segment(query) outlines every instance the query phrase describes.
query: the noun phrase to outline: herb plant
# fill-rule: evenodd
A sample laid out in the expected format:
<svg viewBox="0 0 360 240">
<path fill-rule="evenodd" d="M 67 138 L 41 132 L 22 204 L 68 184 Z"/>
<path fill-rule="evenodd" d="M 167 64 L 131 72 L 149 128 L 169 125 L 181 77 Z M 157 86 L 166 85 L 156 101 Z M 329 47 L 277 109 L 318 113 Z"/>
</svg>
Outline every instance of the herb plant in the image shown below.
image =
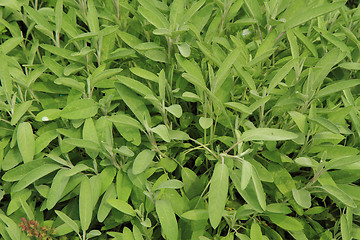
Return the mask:
<svg viewBox="0 0 360 240">
<path fill-rule="evenodd" d="M 276 239 L 360 239 L 360 71 L 360 8 L 353 3 L 346 5 L 345 1 L 315 0 L 138 0 L 134 1 L 116 0 L 0 0 L 0 177 L 0 233 L 3 239 L 28 239 L 39 231 L 44 232 L 43 239 L 182 239 L 239 239 L 243 240 Z"/>
</svg>

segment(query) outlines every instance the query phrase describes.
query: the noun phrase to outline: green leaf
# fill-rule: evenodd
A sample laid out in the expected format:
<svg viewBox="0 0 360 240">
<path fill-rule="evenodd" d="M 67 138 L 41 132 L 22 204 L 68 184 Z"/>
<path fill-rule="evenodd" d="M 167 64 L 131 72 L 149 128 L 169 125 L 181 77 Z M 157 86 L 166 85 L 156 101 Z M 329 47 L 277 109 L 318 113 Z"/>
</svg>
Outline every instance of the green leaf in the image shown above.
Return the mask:
<svg viewBox="0 0 360 240">
<path fill-rule="evenodd" d="M 200 68 L 196 63 L 189 60 L 185 59 L 178 54 L 175 55 L 177 61 L 182 68 L 189 74 L 193 76 L 197 83 L 198 84 L 205 88 L 206 88 L 205 81 L 203 77 L 202 72 Z"/>
<path fill-rule="evenodd" d="M 161 124 L 159 124 L 159 125 L 153 128 L 151 128 L 152 131 L 161 137 L 164 141 L 169 142 L 170 142 L 170 138 L 168 129 L 165 125 Z"/>
<path fill-rule="evenodd" d="M 260 180 L 256 170 L 253 168 L 251 172 L 252 176 L 252 178 L 251 178 L 253 182 L 257 198 L 260 205 L 263 210 L 266 210 L 266 196 Z"/>
<path fill-rule="evenodd" d="M 84 92 L 85 84 L 76 80 L 71 78 L 61 77 L 59 78 L 58 78 L 53 82 L 59 85 L 63 85 L 77 90 L 81 92 Z"/>
<path fill-rule="evenodd" d="M 177 240 L 178 236 L 178 228 L 177 221 L 175 217 L 174 211 L 169 202 L 165 200 L 157 200 L 155 204 L 156 208 L 156 212 L 159 218 L 162 230 L 166 238 L 166 239 L 173 240 Z"/>
<path fill-rule="evenodd" d="M 289 231 L 300 231 L 303 229 L 303 225 L 295 218 L 287 216 L 282 214 L 269 213 L 267 214 L 271 221 L 272 222 L 282 228 Z"/>
<path fill-rule="evenodd" d="M 45 66 L 53 72 L 56 76 L 61 77 L 63 76 L 64 68 L 63 66 L 59 64 L 55 61 L 54 62 L 53 58 L 47 56 L 43 56 L 42 59 L 44 63 Z"/>
<path fill-rule="evenodd" d="M 252 112 L 249 107 L 240 103 L 236 102 L 228 102 L 223 104 L 225 105 L 225 106 L 230 108 L 241 113 L 249 114 L 253 113 Z"/>
<path fill-rule="evenodd" d="M 61 110 L 59 109 L 47 109 L 38 113 L 35 118 L 36 121 L 44 121 L 42 122 L 50 121 L 54 120 L 60 117 L 61 113 Z"/>
<path fill-rule="evenodd" d="M 341 202 L 346 205 L 353 208 L 356 208 L 357 205 L 354 202 L 352 198 L 343 191 L 337 187 L 330 185 L 323 185 L 323 186 L 319 188 L 321 188 L 328 193 L 333 196 Z"/>
<path fill-rule="evenodd" d="M 138 67 L 134 67 L 129 69 L 132 73 L 142 78 L 158 83 L 158 77 L 153 73 L 147 70 L 146 70 Z"/>
<path fill-rule="evenodd" d="M 130 109 L 134 114 L 139 121 L 146 127 L 145 122 L 147 122 L 147 125 L 151 125 L 151 120 L 149 112 L 146 106 L 141 98 L 128 88 L 121 84 L 115 83 L 115 87 L 121 97 L 125 103 Z"/>
<path fill-rule="evenodd" d="M 268 141 L 276 141 L 289 140 L 297 138 L 298 136 L 297 134 L 284 130 L 280 129 L 266 128 L 257 128 L 249 130 L 248 130 L 243 133 L 241 137 L 242 141 L 257 141 L 261 140 Z"/>
<path fill-rule="evenodd" d="M 31 161 L 20 165 L 8 171 L 8 169 L 5 170 L 7 170 L 5 174 L 2 176 L 2 180 L 9 182 L 13 182 L 21 180 L 21 179 L 34 169 L 47 163 L 51 163 L 54 162 L 50 159 L 44 158 L 42 159 L 38 159 L 35 161 Z"/>
<path fill-rule="evenodd" d="M 340 133 L 340 132 L 336 125 L 332 123 L 332 122 L 325 118 L 319 117 L 309 117 L 309 120 L 318 124 L 331 132 L 338 134 Z"/>
<path fill-rule="evenodd" d="M 79 212 L 81 227 L 83 231 L 87 231 L 90 225 L 92 217 L 93 207 L 93 202 L 90 200 L 93 198 L 89 179 L 86 176 L 82 181 L 80 186 L 79 201 Z"/>
<path fill-rule="evenodd" d="M 179 118 L 182 116 L 183 110 L 182 112 L 182 107 L 178 104 L 174 104 L 168 107 L 165 107 L 166 110 L 176 117 Z"/>
<path fill-rule="evenodd" d="M 314 57 L 318 58 L 318 53 L 316 48 L 314 44 L 305 36 L 301 33 L 299 29 L 292 29 L 296 36 L 310 51 L 313 55 Z"/>
<path fill-rule="evenodd" d="M 314 25 L 314 29 L 319 33 L 321 34 L 319 35 L 323 37 L 326 39 L 334 45 L 339 49 L 342 51 L 347 54 L 347 55 L 351 60 L 351 52 L 347 45 L 335 36 L 329 32 L 324 29 L 319 28 L 315 26 Z"/>
<path fill-rule="evenodd" d="M 292 59 L 292 60 L 288 62 L 280 69 L 278 71 L 275 75 L 270 81 L 268 88 L 268 93 L 269 93 L 285 78 L 289 73 L 291 69 L 295 66 L 297 59 Z"/>
<path fill-rule="evenodd" d="M 354 79 L 350 80 L 343 80 L 337 81 L 321 89 L 316 95 L 319 98 L 330 95 L 343 90 L 346 89 L 354 87 L 360 84 L 360 79 Z"/>
<path fill-rule="evenodd" d="M 206 129 L 210 128 L 213 124 L 213 119 L 211 118 L 200 117 L 199 122 L 200 126 L 204 129 Z"/>
<path fill-rule="evenodd" d="M 150 59 L 154 61 L 159 62 L 167 63 L 168 61 L 167 56 L 165 52 L 160 50 L 149 50 L 145 52 L 145 56 Z"/>
<path fill-rule="evenodd" d="M 130 205 L 126 202 L 122 200 L 116 199 L 108 199 L 107 201 L 111 206 L 120 211 L 131 216 L 135 216 L 136 214 L 136 213 L 132 206 Z"/>
<path fill-rule="evenodd" d="M 293 196 L 297 204 L 304 208 L 310 208 L 311 206 L 311 197 L 310 192 L 304 189 L 300 189 L 298 190 L 294 188 L 293 187 L 292 192 Z"/>
<path fill-rule="evenodd" d="M 116 190 L 118 199 L 123 201 L 127 201 L 131 193 L 133 185 L 132 184 L 129 178 L 126 174 L 121 171 L 118 171 L 116 178 Z"/>
<path fill-rule="evenodd" d="M 133 127 L 137 129 L 142 130 L 143 129 L 139 122 L 133 118 L 130 117 L 124 114 L 119 114 L 119 113 L 117 114 L 107 118 L 108 119 L 115 124 L 116 123 L 130 127 Z"/>
<path fill-rule="evenodd" d="M 47 51 L 63 58 L 83 64 L 84 64 L 84 60 L 81 57 L 77 56 L 72 56 L 73 52 L 67 49 L 62 48 L 47 44 L 40 44 L 40 47 Z M 49 68 L 51 69 L 50 66 Z M 62 70 L 61 73 L 63 72 Z"/>
<path fill-rule="evenodd" d="M 17 129 L 17 141 L 19 150 L 23 159 L 24 163 L 31 161 L 32 161 L 35 153 L 35 142 L 32 127 L 30 123 L 26 122 L 21 122 L 23 123 L 20 123 Z"/>
<path fill-rule="evenodd" d="M 43 164 L 34 169 L 30 171 L 14 186 L 13 191 L 13 192 L 17 192 L 25 188 L 37 180 L 50 173 L 60 168 L 61 166 L 57 164 Z"/>
<path fill-rule="evenodd" d="M 340 218 L 341 235 L 343 240 L 350 240 L 352 239 L 351 234 L 350 226 L 349 226 L 347 221 L 346 216 L 345 214 L 342 214 Z"/>
<path fill-rule="evenodd" d="M 258 240 L 262 239 L 262 234 L 261 229 L 259 225 L 256 221 L 257 220 L 254 220 L 251 226 L 250 231 L 250 239 L 253 240 Z"/>
<path fill-rule="evenodd" d="M 32 101 L 27 101 L 19 104 L 15 105 L 14 114 L 12 116 L 11 121 L 11 125 L 15 125 L 20 119 L 28 110 L 32 104 Z"/>
<path fill-rule="evenodd" d="M 169 19 L 170 25 L 170 30 L 172 31 L 177 30 L 175 29 L 183 24 L 183 18 L 185 6 L 184 5 L 184 1 L 180 0 L 175 0 L 171 3 L 170 10 L 170 15 Z"/>
<path fill-rule="evenodd" d="M 97 114 L 98 110 L 98 107 L 96 103 L 91 99 L 81 99 L 72 102 L 64 107 L 61 112 L 61 117 L 74 120 L 77 119 L 84 119 L 92 117 Z"/>
<path fill-rule="evenodd" d="M 296 188 L 295 183 L 291 176 L 287 170 L 281 166 L 277 164 L 269 164 L 268 169 L 269 171 L 272 175 L 273 176 L 275 185 L 276 185 L 280 192 L 286 196 L 290 194 L 291 193 L 293 188 Z"/>
<path fill-rule="evenodd" d="M 62 24 L 63 7 L 63 0 L 58 0 L 57 2 L 56 0 L 55 11 L 55 19 L 56 29 L 56 33 L 59 34 L 61 30 Z"/>
<path fill-rule="evenodd" d="M 0 218 L 2 222 L 3 222 L 7 225 L 6 230 L 12 239 L 21 239 L 22 237 L 21 232 L 21 228 L 19 228 L 18 224 L 15 223 L 12 219 L 1 213 L 0 214 Z"/>
<path fill-rule="evenodd" d="M 155 152 L 147 149 L 144 150 L 138 154 L 134 161 L 132 171 L 134 175 L 140 174 L 141 173 L 146 170 L 149 165 L 152 161 L 155 155 Z"/>
<path fill-rule="evenodd" d="M 4 90 L 5 95 L 8 103 L 9 105 L 11 102 L 12 94 L 13 92 L 12 79 L 9 72 L 9 68 L 7 59 L 6 55 L 1 52 L 0 53 L 0 58 L 4 60 L 0 61 L 0 77 L 1 85 Z"/>
<path fill-rule="evenodd" d="M 20 198 L 19 200 L 23 209 L 25 213 L 29 220 L 30 219 L 34 219 L 34 214 L 31 209 L 27 202 L 24 199 Z"/>
<path fill-rule="evenodd" d="M 181 141 L 189 140 L 190 138 L 190 136 L 186 133 L 182 131 L 178 130 L 169 130 L 169 136 L 171 140 L 183 140 Z"/>
<path fill-rule="evenodd" d="M 336 2 L 331 4 L 325 4 L 321 6 L 317 7 L 306 8 L 301 10 L 296 14 L 294 14 L 287 22 L 286 20 L 285 27 L 286 29 L 295 27 L 296 26 L 304 23 L 312 19 L 320 16 L 333 11 L 343 6 L 345 2 L 341 1 L 340 2 Z"/>
<path fill-rule="evenodd" d="M 212 87 L 212 92 L 214 92 L 215 93 L 224 83 L 229 74 L 229 72 L 232 66 L 239 56 L 242 50 L 241 48 L 236 48 L 229 54 L 220 66 L 215 76 L 215 82 L 213 86 Z"/>
<path fill-rule="evenodd" d="M 161 100 L 164 101 L 165 101 L 166 88 L 166 84 L 167 82 L 164 70 L 161 70 L 159 74 L 159 82 L 158 80 L 159 86 L 159 95 Z"/>
<path fill-rule="evenodd" d="M 188 57 L 191 55 L 191 50 L 189 45 L 185 42 L 184 42 L 179 45 L 177 45 L 178 48 L 180 53 L 182 56 L 187 58 Z"/>
<path fill-rule="evenodd" d="M 339 67 L 349 70 L 358 70 L 356 71 L 360 70 L 360 63 L 354 62 L 347 62 L 339 64 Z M 357 79 L 356 81 L 358 82 Z"/>
<path fill-rule="evenodd" d="M 13 168 L 18 165 L 18 164 L 22 162 L 22 158 L 20 153 L 18 149 L 19 148 L 12 148 L 14 149 L 10 149 L 5 156 L 2 162 L 2 169 L 6 171 L 7 171 Z M 30 162 L 32 162 L 31 160 Z"/>
<path fill-rule="evenodd" d="M 329 170 L 332 169 L 338 169 L 343 167 L 348 166 L 354 163 L 356 163 L 360 161 L 360 155 L 357 155 L 353 156 L 344 156 L 338 157 L 333 159 L 328 162 L 325 163 L 325 168 Z"/>
<path fill-rule="evenodd" d="M 41 134 L 35 141 L 35 154 L 38 154 L 51 143 L 51 141 L 55 139 L 58 135 L 59 134 L 55 131 L 57 130 L 49 130 L 51 131 L 46 131 L 46 132 Z"/>
<path fill-rule="evenodd" d="M 103 222 L 109 214 L 112 207 L 111 206 L 107 201 L 109 200 L 107 199 L 115 199 L 116 197 L 116 193 L 115 188 L 113 183 L 111 183 L 111 184 L 105 192 L 105 193 L 100 203 L 97 214 L 97 218 L 99 222 Z"/>
<path fill-rule="evenodd" d="M 78 234 L 79 234 L 79 227 L 76 222 L 69 217 L 64 213 L 58 210 L 55 210 L 55 212 L 60 218 L 62 220 L 75 232 Z"/>
<path fill-rule="evenodd" d="M 97 152 L 101 151 L 100 145 L 92 141 L 88 140 L 72 138 L 66 138 L 63 140 L 63 144 L 64 143 L 74 146 L 82 148 L 85 148 L 90 150 L 99 151 Z"/>
<path fill-rule="evenodd" d="M 184 185 L 181 181 L 174 179 L 170 179 L 172 180 L 168 180 L 160 184 L 156 189 L 157 190 L 165 188 L 175 189 L 179 189 L 183 187 Z"/>
<path fill-rule="evenodd" d="M 244 190 L 247 186 L 251 178 L 253 169 L 252 164 L 245 160 L 242 161 L 241 180 L 241 189 Z"/>
<path fill-rule="evenodd" d="M 92 118 L 89 118 L 85 120 L 83 128 L 83 139 L 86 140 L 93 142 L 98 145 L 99 143 L 98 135 L 96 130 L 94 122 Z M 91 158 L 95 159 L 98 154 L 98 151 L 95 150 L 95 151 L 89 148 L 85 148 L 85 149 L 87 153 Z"/>
<path fill-rule="evenodd" d="M 116 76 L 116 79 L 122 84 L 131 89 L 139 94 L 140 94 L 143 96 L 154 96 L 154 94 L 152 90 L 145 85 L 138 81 L 124 76 Z"/>
<path fill-rule="evenodd" d="M 259 200 L 256 195 L 255 187 L 254 186 L 253 181 L 250 181 L 246 189 L 244 190 L 241 189 L 241 181 L 240 177 L 242 172 L 238 169 L 234 169 L 236 170 L 230 171 L 230 176 L 233 183 L 236 188 L 236 189 L 242 197 L 251 207 L 251 208 L 260 213 L 264 211 L 260 205 Z"/>
<path fill-rule="evenodd" d="M 295 111 L 291 111 L 289 112 L 288 112 L 291 117 L 296 124 L 298 128 L 299 128 L 302 133 L 306 134 L 308 129 L 307 119 L 305 115 L 301 113 Z"/>
<path fill-rule="evenodd" d="M 215 229 L 220 223 L 226 203 L 229 181 L 229 171 L 227 165 L 218 163 L 215 166 L 213 174 L 211 180 L 209 191 L 209 207 L 208 209 L 211 226 Z"/>
<path fill-rule="evenodd" d="M 132 157 L 134 156 L 134 152 L 129 149 L 129 148 L 125 146 L 122 146 L 118 149 L 114 149 L 113 151 L 120 154 L 128 157 Z"/>
<path fill-rule="evenodd" d="M 98 15 L 95 4 L 94 5 L 94 0 L 88 0 L 88 5 L 87 3 L 88 8 L 87 15 L 87 20 L 89 28 L 91 32 L 98 33 L 99 31 L 99 22 Z"/>
<path fill-rule="evenodd" d="M 60 199 L 65 188 L 67 184 L 70 177 L 66 175 L 68 171 L 67 169 L 60 169 L 55 176 L 52 181 L 51 187 L 47 195 L 46 206 L 47 209 L 50 210 L 53 208 Z"/>
<path fill-rule="evenodd" d="M 180 216 L 188 220 L 198 221 L 199 220 L 206 220 L 210 217 L 209 216 L 208 210 L 204 209 L 196 209 L 185 212 Z"/>
<path fill-rule="evenodd" d="M 23 5 L 24 8 L 29 15 L 36 23 L 37 24 L 41 26 L 45 29 L 48 36 L 53 37 L 53 28 L 44 16 L 42 16 L 39 12 L 27 5 Z"/>
</svg>

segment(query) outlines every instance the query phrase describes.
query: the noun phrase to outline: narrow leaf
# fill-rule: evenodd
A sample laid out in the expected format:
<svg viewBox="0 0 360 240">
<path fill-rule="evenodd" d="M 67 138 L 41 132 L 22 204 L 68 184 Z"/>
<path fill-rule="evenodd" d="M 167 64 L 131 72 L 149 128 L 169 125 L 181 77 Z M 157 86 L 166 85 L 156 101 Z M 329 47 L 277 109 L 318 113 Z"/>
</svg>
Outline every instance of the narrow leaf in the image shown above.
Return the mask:
<svg viewBox="0 0 360 240">
<path fill-rule="evenodd" d="M 32 128 L 30 123 L 26 122 L 24 122 L 19 124 L 17 131 L 17 141 L 20 152 L 23 159 L 24 163 L 31 161 L 32 161 L 35 153 L 35 142 Z"/>
<path fill-rule="evenodd" d="M 156 212 L 159 218 L 162 229 L 163 232 L 167 239 L 172 240 L 177 240 L 178 236 L 178 228 L 177 221 L 175 217 L 174 211 L 171 205 L 168 201 L 164 200 L 158 200 L 155 205 L 156 207 Z"/>
<path fill-rule="evenodd" d="M 116 199 L 108 199 L 107 201 L 111 206 L 120 211 L 131 216 L 135 216 L 136 215 L 135 211 L 131 205 L 130 205 L 126 202 L 122 200 Z"/>
<path fill-rule="evenodd" d="M 83 231 L 87 231 L 90 225 L 92 217 L 93 208 L 92 195 L 90 183 L 89 179 L 86 176 L 82 181 L 80 186 L 79 203 L 79 212 L 81 227 Z"/>
<path fill-rule="evenodd" d="M 241 139 L 244 141 L 257 141 L 261 140 L 270 141 L 274 141 L 289 140 L 297 138 L 298 136 L 297 134 L 280 129 L 266 128 L 255 128 L 257 129 L 253 129 L 245 131 L 242 135 Z"/>
<path fill-rule="evenodd" d="M 55 211 L 55 212 L 60 218 L 62 220 L 75 232 L 78 234 L 79 234 L 79 227 L 76 222 L 69 217 L 64 213 L 60 211 L 56 210 Z"/>
<path fill-rule="evenodd" d="M 25 188 L 37 180 L 46 175 L 60 168 L 61 166 L 57 164 L 43 164 L 34 169 L 29 172 L 14 186 L 13 191 L 14 192 L 20 191 L 21 190 Z"/>
<path fill-rule="evenodd" d="M 229 171 L 227 165 L 218 163 L 215 167 L 211 180 L 209 192 L 209 215 L 211 226 L 215 229 L 220 223 L 226 203 L 227 196 L 228 192 L 229 178 Z"/>
</svg>

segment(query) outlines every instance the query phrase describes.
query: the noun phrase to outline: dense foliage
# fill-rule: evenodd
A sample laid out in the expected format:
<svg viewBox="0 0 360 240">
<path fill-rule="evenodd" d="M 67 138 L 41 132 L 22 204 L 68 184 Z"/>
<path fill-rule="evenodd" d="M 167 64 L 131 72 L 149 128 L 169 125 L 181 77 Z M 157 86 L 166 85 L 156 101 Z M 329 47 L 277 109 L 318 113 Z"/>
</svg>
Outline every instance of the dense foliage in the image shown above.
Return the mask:
<svg viewBox="0 0 360 240">
<path fill-rule="evenodd" d="M 314 0 L 135 0 L 5 0 L 0 2 L 0 167 L 0 233 L 3 239 L 132 239 L 230 239 L 252 240 L 267 239 L 360 239 L 360 40 L 360 8 L 342 1 Z"/>
</svg>

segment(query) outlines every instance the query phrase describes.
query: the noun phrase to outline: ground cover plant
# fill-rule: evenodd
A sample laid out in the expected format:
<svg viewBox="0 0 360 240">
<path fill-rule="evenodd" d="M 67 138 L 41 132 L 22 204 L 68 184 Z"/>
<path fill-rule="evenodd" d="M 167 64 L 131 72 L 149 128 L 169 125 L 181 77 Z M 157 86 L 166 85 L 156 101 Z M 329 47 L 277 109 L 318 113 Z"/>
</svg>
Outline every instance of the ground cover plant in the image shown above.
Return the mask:
<svg viewBox="0 0 360 240">
<path fill-rule="evenodd" d="M 360 239 L 360 75 L 360 9 L 354 1 L 298 0 L 138 0 L 134 1 L 116 0 L 0 0 L 0 177 L 0 232 L 2 239 L 170 239 L 239 239 L 243 240 L 276 239 Z"/>
</svg>

